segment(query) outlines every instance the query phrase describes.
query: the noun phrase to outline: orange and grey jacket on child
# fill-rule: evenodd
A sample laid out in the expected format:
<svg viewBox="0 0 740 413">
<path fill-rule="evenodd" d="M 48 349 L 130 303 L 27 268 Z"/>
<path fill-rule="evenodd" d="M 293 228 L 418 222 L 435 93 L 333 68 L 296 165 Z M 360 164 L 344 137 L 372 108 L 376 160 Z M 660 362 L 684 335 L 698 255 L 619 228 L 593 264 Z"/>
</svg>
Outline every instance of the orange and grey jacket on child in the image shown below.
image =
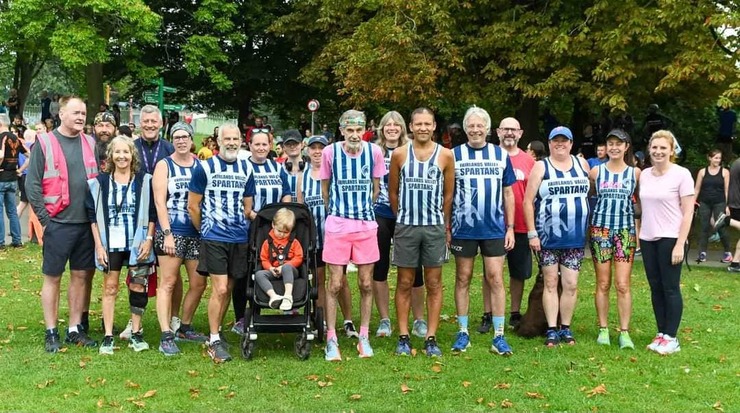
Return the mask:
<svg viewBox="0 0 740 413">
<path fill-rule="evenodd" d="M 269 239 L 265 240 L 261 248 L 260 258 L 263 270 L 272 267 L 278 267 L 285 264 L 289 264 L 298 269 L 302 265 L 304 257 L 303 249 L 300 243 L 291 236 L 280 239 L 275 237 L 274 230 L 270 230 L 269 235 Z M 284 251 L 287 245 L 290 240 L 292 240 L 287 255 Z M 272 241 L 272 249 L 270 244 Z"/>
</svg>

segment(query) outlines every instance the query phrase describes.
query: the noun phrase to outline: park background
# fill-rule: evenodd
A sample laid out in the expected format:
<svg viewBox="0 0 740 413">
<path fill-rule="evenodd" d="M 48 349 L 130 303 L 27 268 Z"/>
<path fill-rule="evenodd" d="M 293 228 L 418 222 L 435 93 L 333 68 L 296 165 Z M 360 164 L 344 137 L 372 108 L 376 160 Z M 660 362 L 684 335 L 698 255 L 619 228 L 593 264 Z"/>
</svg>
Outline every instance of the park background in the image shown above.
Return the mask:
<svg viewBox="0 0 740 413">
<path fill-rule="evenodd" d="M 376 120 L 389 109 L 406 114 L 419 105 L 429 106 L 439 114 L 440 126 L 460 120 L 466 108 L 473 104 L 487 109 L 495 121 L 515 114 L 526 131 L 522 143 L 544 138 L 540 119 L 546 107 L 582 141 L 584 125 L 595 122 L 605 109 L 612 117 L 630 112 L 638 128 L 652 102 L 676 123 L 672 128 L 687 151 L 686 165 L 695 170 L 703 164 L 718 132 L 716 106 L 733 107 L 740 101 L 738 62 L 740 2 L 729 0 L 588 1 L 316 0 L 196 0 L 0 0 L 0 97 L 15 87 L 31 113 L 43 89 L 53 93 L 77 93 L 87 100 L 91 118 L 109 90 L 111 103 L 133 100 L 138 107 L 159 77 L 177 92 L 166 94 L 166 102 L 185 105 L 187 112 L 205 113 L 216 124 L 225 119 L 249 120 L 249 115 L 268 115 L 278 130 L 296 127 L 309 99 L 321 101 L 318 119 L 334 129 L 339 112 L 357 107 Z M 508 334 L 516 354 L 508 359 L 488 354 L 489 337 L 473 336 L 473 347 L 465 355 L 432 361 L 420 354 L 410 359 L 393 357 L 394 339 L 373 340 L 377 356 L 369 361 L 355 358 L 350 339 L 339 340 L 346 360 L 338 364 L 323 362 L 320 346 L 306 363 L 294 358 L 291 335 L 261 336 L 255 360 L 213 365 L 198 345 L 183 346 L 183 356 L 167 360 L 155 351 L 135 355 L 124 346 L 113 357 L 101 358 L 97 352 L 74 348 L 52 357 L 43 353 L 39 286 L 40 248 L 33 246 L 0 253 L 0 375 L 0 411 L 459 411 L 740 411 L 737 312 L 738 278 L 720 266 L 696 265 L 684 272 L 683 289 L 686 306 L 680 334 L 682 353 L 663 358 L 642 349 L 655 333 L 648 288 L 639 261 L 633 273 L 633 335 L 639 347 L 633 352 L 596 346 L 593 267 L 585 261 L 574 325 L 578 346 L 546 350 L 540 340 L 523 340 Z M 438 335 L 443 351 L 450 347 L 455 330 L 452 263 L 445 267 L 445 322 Z M 146 339 L 152 344 L 159 337 L 152 310 L 145 319 Z M 471 287 L 471 316 L 481 309 L 480 290 Z M 125 322 L 125 296 L 120 296 L 116 320 Z M 205 327 L 205 310 L 201 304 L 194 326 Z M 61 299 L 60 318 L 67 317 L 65 300 Z M 613 303 L 609 327 L 617 322 Z M 101 296 L 98 281 L 93 298 Z"/>
</svg>

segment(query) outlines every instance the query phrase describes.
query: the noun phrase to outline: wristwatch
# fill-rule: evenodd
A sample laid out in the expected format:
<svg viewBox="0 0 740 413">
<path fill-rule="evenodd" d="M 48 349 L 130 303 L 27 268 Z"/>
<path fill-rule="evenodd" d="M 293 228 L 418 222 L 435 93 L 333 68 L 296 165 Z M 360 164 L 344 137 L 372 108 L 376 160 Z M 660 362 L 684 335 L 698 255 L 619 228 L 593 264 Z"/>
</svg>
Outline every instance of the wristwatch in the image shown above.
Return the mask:
<svg viewBox="0 0 740 413">
<path fill-rule="evenodd" d="M 172 234 L 171 229 L 169 228 L 165 229 L 163 229 L 162 232 L 164 236 L 168 236 Z"/>
</svg>

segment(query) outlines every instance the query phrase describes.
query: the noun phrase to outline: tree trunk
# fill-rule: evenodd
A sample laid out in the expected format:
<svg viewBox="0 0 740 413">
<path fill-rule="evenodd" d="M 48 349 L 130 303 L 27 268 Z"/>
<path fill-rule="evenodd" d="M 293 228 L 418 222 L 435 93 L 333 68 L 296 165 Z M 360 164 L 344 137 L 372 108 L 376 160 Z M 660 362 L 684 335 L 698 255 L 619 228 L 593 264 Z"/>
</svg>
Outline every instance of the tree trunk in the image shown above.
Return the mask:
<svg viewBox="0 0 740 413">
<path fill-rule="evenodd" d="M 249 115 L 251 112 L 251 93 L 245 88 L 239 88 L 238 93 L 238 114 L 237 116 L 238 126 L 241 130 L 243 124 L 249 123 Z"/>
<path fill-rule="evenodd" d="M 576 98 L 573 102 L 573 111 L 571 123 L 571 130 L 574 135 L 574 139 L 573 152 L 576 153 L 583 142 L 583 130 L 589 120 L 589 110 L 586 104 L 583 100 Z"/>
<path fill-rule="evenodd" d="M 88 123 L 92 123 L 95 115 L 98 111 L 100 104 L 104 103 L 103 72 L 103 64 L 98 62 L 89 64 L 85 69 L 86 81 L 87 103 L 87 117 Z"/>
<path fill-rule="evenodd" d="M 520 145 L 520 146 L 525 147 L 530 142 L 534 140 L 541 140 L 539 125 L 539 100 L 532 98 L 525 98 L 516 112 L 516 118 L 519 120 L 521 127 L 524 131 Z"/>
<path fill-rule="evenodd" d="M 17 90 L 20 101 L 19 110 L 19 114 L 23 117 L 24 110 L 29 98 L 30 87 L 33 80 L 34 64 L 31 55 L 24 53 L 18 53 L 17 56 L 15 69 L 17 77 L 14 80 L 14 86 Z"/>
</svg>

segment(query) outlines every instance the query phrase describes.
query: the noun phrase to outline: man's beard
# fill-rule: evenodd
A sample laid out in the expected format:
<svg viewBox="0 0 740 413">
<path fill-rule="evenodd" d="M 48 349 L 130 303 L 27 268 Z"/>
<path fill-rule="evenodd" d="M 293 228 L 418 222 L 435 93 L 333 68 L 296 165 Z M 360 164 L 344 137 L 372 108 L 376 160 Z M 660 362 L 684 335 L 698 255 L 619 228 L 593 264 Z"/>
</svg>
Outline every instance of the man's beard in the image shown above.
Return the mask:
<svg viewBox="0 0 740 413">
<path fill-rule="evenodd" d="M 344 142 L 346 143 L 345 149 L 349 152 L 355 153 L 360 151 L 362 143 L 362 141 L 354 142 L 348 140 Z"/>
<path fill-rule="evenodd" d="M 220 153 L 221 157 L 226 161 L 228 162 L 232 162 L 236 160 L 238 155 L 238 149 L 234 150 L 232 149 L 228 149 L 224 148 Z"/>
</svg>

